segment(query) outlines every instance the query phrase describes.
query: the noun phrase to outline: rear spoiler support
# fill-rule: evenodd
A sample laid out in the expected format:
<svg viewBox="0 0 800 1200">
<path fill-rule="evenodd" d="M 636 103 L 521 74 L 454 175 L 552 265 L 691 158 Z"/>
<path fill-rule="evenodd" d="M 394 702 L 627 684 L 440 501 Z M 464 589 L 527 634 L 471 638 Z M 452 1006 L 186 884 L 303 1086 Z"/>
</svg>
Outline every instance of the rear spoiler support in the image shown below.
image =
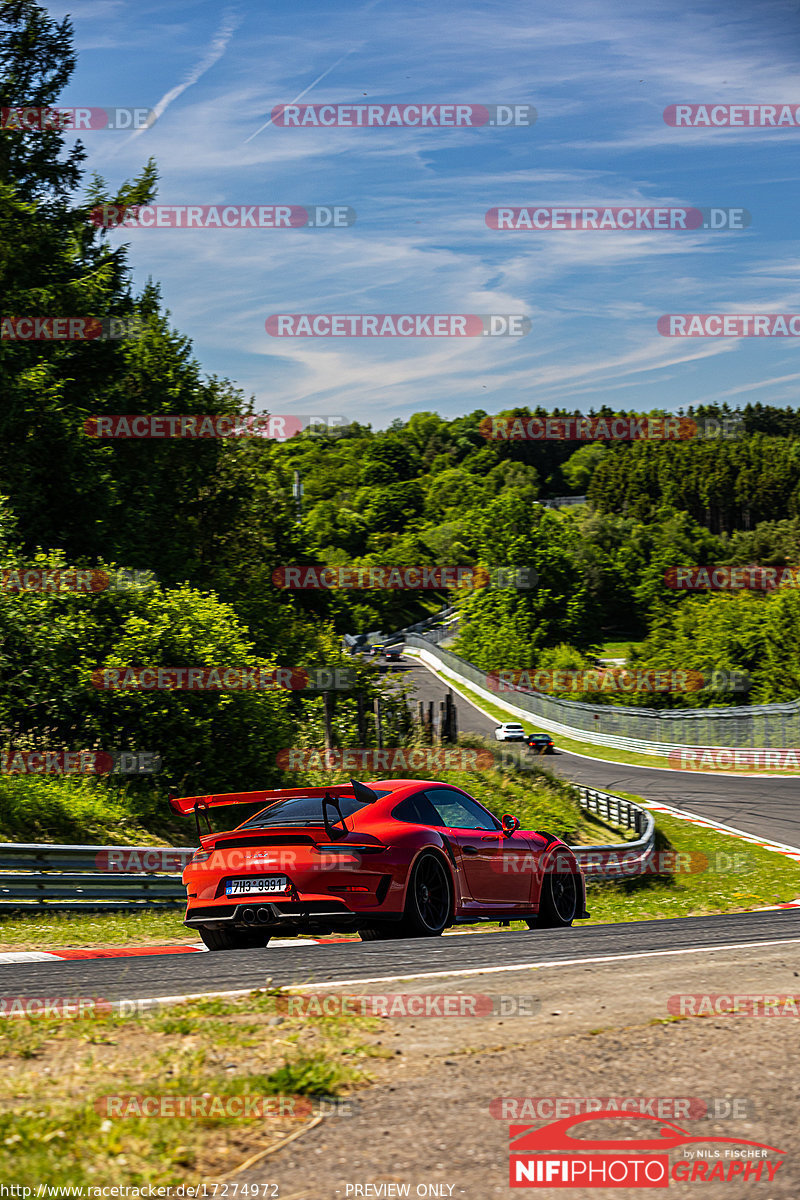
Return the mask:
<svg viewBox="0 0 800 1200">
<path fill-rule="evenodd" d="M 341 810 L 340 801 L 339 797 L 327 794 L 322 798 L 322 804 L 323 818 L 326 831 L 332 842 L 338 837 L 346 836 L 345 820 Z M 328 815 L 328 806 L 335 807 L 338 814 L 337 820 L 341 825 L 341 829 L 335 829 Z"/>
<path fill-rule="evenodd" d="M 209 807 L 208 803 L 199 798 L 193 809 L 194 813 L 198 840 L 200 842 L 203 836 L 200 825 L 200 813 L 204 816 L 208 835 L 213 833 L 211 826 L 209 814 Z"/>
</svg>

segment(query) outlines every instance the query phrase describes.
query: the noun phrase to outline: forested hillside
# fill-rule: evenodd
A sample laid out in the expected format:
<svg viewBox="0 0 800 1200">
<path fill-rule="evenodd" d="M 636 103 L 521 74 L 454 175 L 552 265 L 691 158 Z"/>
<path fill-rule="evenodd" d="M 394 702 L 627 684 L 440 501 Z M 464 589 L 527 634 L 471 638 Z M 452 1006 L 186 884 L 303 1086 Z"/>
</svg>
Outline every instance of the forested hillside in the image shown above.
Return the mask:
<svg viewBox="0 0 800 1200">
<path fill-rule="evenodd" d="M 798 695 L 797 639 L 786 636 L 799 611 L 794 587 L 764 593 L 694 594 L 669 589 L 664 576 L 675 566 L 758 563 L 777 567 L 800 562 L 800 428 L 795 411 L 749 406 L 732 414 L 741 418 L 740 436 L 667 442 L 591 443 L 487 440 L 482 410 L 452 421 L 423 411 L 381 433 L 353 425 L 337 437 L 291 439 L 276 450 L 277 461 L 300 471 L 305 490 L 303 529 L 318 560 L 330 565 L 472 565 L 531 568 L 539 576 L 536 588 L 484 588 L 451 596 L 463 613 L 457 651 L 484 669 L 587 665 L 605 640 L 648 638 L 633 656 L 639 666 L 749 672 L 754 683 L 751 692 L 624 697 L 624 703 L 687 705 L 764 702 Z M 424 594 L 364 592 L 331 594 L 338 627 L 394 629 L 426 612 Z M 588 494 L 589 505 L 555 510 L 542 502 L 571 493 Z M 694 416 L 721 417 L 732 412 L 709 407 Z M 547 416 L 542 411 L 518 409 L 503 416 Z M 441 597 L 431 598 L 426 609 L 432 611 Z"/>
</svg>

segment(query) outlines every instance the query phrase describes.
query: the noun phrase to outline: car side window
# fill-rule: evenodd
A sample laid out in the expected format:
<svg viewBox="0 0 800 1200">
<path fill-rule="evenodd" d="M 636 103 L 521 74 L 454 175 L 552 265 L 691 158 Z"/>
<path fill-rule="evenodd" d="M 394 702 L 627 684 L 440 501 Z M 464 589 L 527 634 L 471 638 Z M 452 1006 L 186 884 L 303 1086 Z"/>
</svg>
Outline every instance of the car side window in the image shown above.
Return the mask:
<svg viewBox="0 0 800 1200">
<path fill-rule="evenodd" d="M 405 799 L 393 810 L 392 815 L 395 819 L 410 823 L 437 826 L 441 824 L 439 817 L 424 793 L 420 791 Z"/>
<path fill-rule="evenodd" d="M 479 829 L 494 832 L 501 828 L 500 824 L 476 802 L 467 796 L 448 788 L 426 789 L 425 794 L 440 818 L 437 823 L 447 827 L 461 829 Z"/>
</svg>

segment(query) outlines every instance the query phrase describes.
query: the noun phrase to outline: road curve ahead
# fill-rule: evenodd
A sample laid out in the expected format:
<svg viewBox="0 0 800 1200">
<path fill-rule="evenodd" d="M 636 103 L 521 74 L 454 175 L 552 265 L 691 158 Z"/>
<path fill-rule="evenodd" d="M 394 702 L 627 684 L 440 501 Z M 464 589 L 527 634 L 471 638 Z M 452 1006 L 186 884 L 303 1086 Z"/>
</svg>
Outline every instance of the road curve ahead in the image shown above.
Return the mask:
<svg viewBox="0 0 800 1200">
<path fill-rule="evenodd" d="M 110 1000 L 159 998 L 246 991 L 261 987 L 309 986 L 395 981 L 391 990 L 404 990 L 407 981 L 485 972 L 491 973 L 579 962 L 635 958 L 666 953 L 697 958 L 710 949 L 779 942 L 800 943 L 800 910 L 774 910 L 720 916 L 657 920 L 598 926 L 578 926 L 558 930 L 494 932 L 386 942 L 284 945 L 251 950 L 185 955 L 153 955 L 125 958 L 0 965 L 0 994 L 3 999 L 22 997 L 95 997 Z"/>
<path fill-rule="evenodd" d="M 713 775 L 638 767 L 586 758 L 560 750 L 557 755 L 544 759 L 548 768 L 574 782 L 611 792 L 621 791 L 634 793 L 778 842 L 800 847 L 800 778 L 785 779 Z M 411 681 L 416 699 L 440 703 L 449 689 L 446 683 L 421 663 L 406 659 L 392 672 Z M 497 722 L 481 713 L 466 700 L 454 693 L 458 714 L 458 730 L 492 737 Z"/>
</svg>

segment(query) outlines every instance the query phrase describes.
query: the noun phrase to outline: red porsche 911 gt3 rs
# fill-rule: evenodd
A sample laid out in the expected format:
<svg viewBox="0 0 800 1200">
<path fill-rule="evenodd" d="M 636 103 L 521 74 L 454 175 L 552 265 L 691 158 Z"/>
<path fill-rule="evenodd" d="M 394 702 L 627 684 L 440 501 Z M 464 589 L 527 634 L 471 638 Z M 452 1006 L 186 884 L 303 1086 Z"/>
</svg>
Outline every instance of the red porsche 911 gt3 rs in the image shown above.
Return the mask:
<svg viewBox="0 0 800 1200">
<path fill-rule="evenodd" d="M 569 846 L 549 833 L 520 830 L 517 818 L 507 815 L 500 820 L 460 788 L 431 781 L 396 779 L 338 786 L 169 799 L 173 812 L 196 817 L 200 846 L 183 873 L 188 899 L 185 924 L 198 931 L 209 950 L 266 946 L 271 936 L 357 930 L 363 940 L 440 935 L 451 924 L 524 919 L 530 927 L 566 926 L 586 917 L 584 878 Z M 207 814 L 213 806 L 258 804 L 260 811 L 230 832 L 211 832 Z M 209 832 L 200 833 L 200 816 L 205 814 Z"/>
</svg>

